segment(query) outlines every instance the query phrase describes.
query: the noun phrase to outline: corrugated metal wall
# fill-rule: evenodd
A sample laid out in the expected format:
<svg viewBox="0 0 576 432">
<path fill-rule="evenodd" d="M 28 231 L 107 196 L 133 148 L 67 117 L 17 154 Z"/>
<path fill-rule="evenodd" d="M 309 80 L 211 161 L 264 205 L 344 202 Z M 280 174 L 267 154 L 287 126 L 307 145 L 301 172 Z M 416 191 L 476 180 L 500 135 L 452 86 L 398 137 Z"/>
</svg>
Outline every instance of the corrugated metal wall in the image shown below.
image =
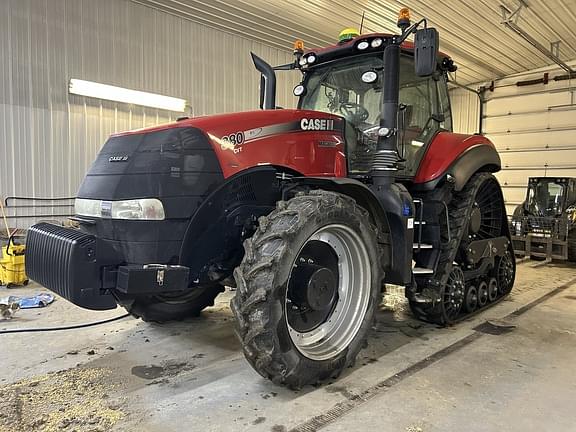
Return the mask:
<svg viewBox="0 0 576 432">
<path fill-rule="evenodd" d="M 71 95 L 67 91 L 69 78 L 78 78 L 184 98 L 190 101 L 194 115 L 256 109 L 258 102 L 258 74 L 251 63 L 249 52 L 253 51 L 273 64 L 287 63 L 292 60 L 291 52 L 270 47 L 261 43 L 230 34 L 126 0 L 1 0 L 0 9 L 0 197 L 13 195 L 43 197 L 73 196 L 95 155 L 110 133 L 171 121 L 181 114 Z M 299 78 L 293 72 L 291 78 L 279 73 L 279 104 L 290 108 L 295 102 L 290 89 Z M 69 212 L 69 208 L 36 208 L 32 214 Z M 36 219 L 18 218 L 17 226 L 27 226 Z M 10 213 L 21 216 L 30 214 L 30 209 L 20 208 Z"/>
</svg>

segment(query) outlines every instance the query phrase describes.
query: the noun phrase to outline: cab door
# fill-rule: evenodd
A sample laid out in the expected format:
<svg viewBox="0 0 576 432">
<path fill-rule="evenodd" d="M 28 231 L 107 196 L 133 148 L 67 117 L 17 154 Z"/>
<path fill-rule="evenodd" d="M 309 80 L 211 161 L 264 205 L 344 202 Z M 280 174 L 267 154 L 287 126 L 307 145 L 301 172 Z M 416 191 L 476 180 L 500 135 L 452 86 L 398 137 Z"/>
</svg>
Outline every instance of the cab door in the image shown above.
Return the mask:
<svg viewBox="0 0 576 432">
<path fill-rule="evenodd" d="M 398 173 L 399 177 L 411 178 L 415 176 L 427 148 L 439 131 L 452 131 L 451 114 L 445 75 L 439 73 L 429 77 L 419 77 L 415 75 L 413 65 L 401 64 L 400 86 L 398 120 L 398 150 L 403 162 Z"/>
</svg>

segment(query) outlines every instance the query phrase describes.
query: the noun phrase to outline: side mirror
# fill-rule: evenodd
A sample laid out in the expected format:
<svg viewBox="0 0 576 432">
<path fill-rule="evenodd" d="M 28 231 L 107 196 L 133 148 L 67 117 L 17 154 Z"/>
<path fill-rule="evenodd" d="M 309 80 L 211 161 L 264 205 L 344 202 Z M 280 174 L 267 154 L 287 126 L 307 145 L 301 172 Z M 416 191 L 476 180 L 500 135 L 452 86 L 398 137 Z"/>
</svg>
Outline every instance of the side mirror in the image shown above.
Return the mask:
<svg viewBox="0 0 576 432">
<path fill-rule="evenodd" d="M 416 75 L 423 77 L 432 75 L 436 69 L 439 43 L 439 36 L 438 31 L 434 28 L 425 28 L 416 31 L 414 39 L 414 51 L 415 69 Z"/>
</svg>

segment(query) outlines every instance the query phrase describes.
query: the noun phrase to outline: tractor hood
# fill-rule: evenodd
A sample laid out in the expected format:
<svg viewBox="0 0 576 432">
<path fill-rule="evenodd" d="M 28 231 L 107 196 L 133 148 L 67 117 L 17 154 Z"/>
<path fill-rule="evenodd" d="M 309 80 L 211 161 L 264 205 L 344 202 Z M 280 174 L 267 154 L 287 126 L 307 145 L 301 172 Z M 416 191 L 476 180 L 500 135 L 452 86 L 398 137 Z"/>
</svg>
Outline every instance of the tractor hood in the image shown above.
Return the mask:
<svg viewBox="0 0 576 432">
<path fill-rule="evenodd" d="M 117 136 L 146 133 L 172 128 L 187 127 L 195 127 L 212 136 L 219 137 L 226 133 L 230 134 L 236 130 L 250 132 L 250 136 L 245 137 L 249 139 L 260 139 L 266 136 L 266 131 L 258 131 L 253 129 L 274 125 L 283 125 L 284 129 L 278 129 L 278 133 L 308 130 L 334 130 L 326 123 L 319 124 L 315 122 L 311 123 L 303 120 L 334 120 L 338 123 L 343 120 L 340 116 L 318 111 L 287 109 L 279 109 L 277 110 L 262 110 L 230 113 L 184 119 L 176 122 L 137 130 L 119 133 L 112 136 Z M 291 128 L 286 127 L 289 123 Z"/>
<path fill-rule="evenodd" d="M 187 119 L 164 125 L 112 135 L 105 144 L 97 158 L 90 168 L 78 193 L 79 198 L 106 200 L 110 201 L 143 198 L 160 198 L 166 203 L 173 203 L 174 211 L 168 212 L 176 217 L 188 217 L 204 198 L 227 178 L 239 172 L 261 165 L 272 165 L 284 168 L 286 172 L 304 175 L 327 176 L 342 176 L 346 174 L 343 131 L 345 121 L 340 117 L 320 112 L 299 110 L 267 110 L 219 115 Z"/>
<path fill-rule="evenodd" d="M 113 137 L 126 137 L 185 128 L 193 128 L 202 132 L 208 139 L 219 161 L 224 177 L 228 177 L 238 172 L 253 166 L 268 164 L 289 168 L 300 174 L 325 176 L 335 174 L 334 148 L 343 151 L 345 122 L 342 117 L 322 112 L 303 110 L 281 109 L 277 110 L 261 110 L 217 115 L 186 119 L 173 123 L 114 135 Z M 344 175 L 345 167 L 339 166 L 340 175 Z M 339 163 L 344 163 L 343 154 Z"/>
</svg>

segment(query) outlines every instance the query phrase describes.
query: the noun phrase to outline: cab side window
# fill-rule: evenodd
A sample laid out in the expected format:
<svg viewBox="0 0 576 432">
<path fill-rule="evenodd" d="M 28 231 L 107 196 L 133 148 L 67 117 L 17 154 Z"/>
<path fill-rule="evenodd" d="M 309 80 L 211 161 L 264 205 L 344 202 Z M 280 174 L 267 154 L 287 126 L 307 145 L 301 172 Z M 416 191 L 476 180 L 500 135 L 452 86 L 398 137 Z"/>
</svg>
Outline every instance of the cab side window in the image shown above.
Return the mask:
<svg viewBox="0 0 576 432">
<path fill-rule="evenodd" d="M 398 125 L 398 144 L 400 156 L 405 160 L 403 163 L 404 169 L 400 171 L 401 176 L 411 177 L 415 175 L 428 144 L 439 128 L 438 122 L 431 119 L 438 113 L 438 94 L 435 80 L 430 77 L 420 77 L 415 74 L 413 62 L 407 59 L 401 59 L 400 82 Z"/>
<path fill-rule="evenodd" d="M 439 104 L 439 111 L 443 116 L 443 121 L 440 125 L 441 128 L 452 132 L 453 125 L 452 124 L 452 119 L 450 101 L 448 93 L 446 75 L 442 74 L 441 78 L 437 81 L 437 85 L 439 98 L 438 100 Z"/>
</svg>

